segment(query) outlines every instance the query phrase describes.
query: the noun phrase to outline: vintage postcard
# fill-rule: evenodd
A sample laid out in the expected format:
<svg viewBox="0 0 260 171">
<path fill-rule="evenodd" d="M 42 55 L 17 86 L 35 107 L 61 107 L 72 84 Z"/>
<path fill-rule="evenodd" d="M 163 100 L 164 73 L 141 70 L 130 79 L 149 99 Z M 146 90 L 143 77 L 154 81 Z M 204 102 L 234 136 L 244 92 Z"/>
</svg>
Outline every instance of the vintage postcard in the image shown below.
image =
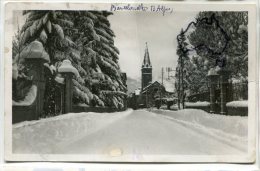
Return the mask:
<svg viewBox="0 0 260 171">
<path fill-rule="evenodd" d="M 50 161 L 125 162 L 214 162 L 251 163 L 255 161 L 256 153 L 256 92 L 257 69 L 256 46 L 256 5 L 252 3 L 210 3 L 164 2 L 159 1 L 148 3 L 37 3 L 10 2 L 5 4 L 5 57 L 5 161 Z"/>
</svg>

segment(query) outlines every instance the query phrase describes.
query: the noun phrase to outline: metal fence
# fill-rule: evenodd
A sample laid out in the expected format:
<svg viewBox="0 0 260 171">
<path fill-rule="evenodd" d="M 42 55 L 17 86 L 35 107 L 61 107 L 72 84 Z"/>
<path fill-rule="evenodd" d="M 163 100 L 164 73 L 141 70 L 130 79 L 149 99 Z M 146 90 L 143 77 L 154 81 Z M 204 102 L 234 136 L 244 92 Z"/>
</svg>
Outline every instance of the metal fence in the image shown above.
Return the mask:
<svg viewBox="0 0 260 171">
<path fill-rule="evenodd" d="M 248 83 L 246 82 L 239 82 L 235 83 L 229 83 L 229 85 L 227 88 L 227 102 L 233 101 L 246 100 L 248 99 Z M 208 91 L 203 92 L 195 94 L 193 94 L 187 97 L 187 101 L 191 102 L 204 101 L 209 101 L 210 94 L 208 89 Z M 220 101 L 220 89 L 218 84 L 215 91 L 217 101 Z"/>
</svg>

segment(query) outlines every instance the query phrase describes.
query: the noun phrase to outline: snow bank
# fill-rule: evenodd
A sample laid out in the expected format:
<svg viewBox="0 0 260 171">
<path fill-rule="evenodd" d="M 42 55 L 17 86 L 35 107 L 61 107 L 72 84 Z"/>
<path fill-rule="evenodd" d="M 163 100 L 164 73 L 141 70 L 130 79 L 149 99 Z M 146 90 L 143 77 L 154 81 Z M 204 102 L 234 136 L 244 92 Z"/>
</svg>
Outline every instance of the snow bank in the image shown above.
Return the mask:
<svg viewBox="0 0 260 171">
<path fill-rule="evenodd" d="M 24 99 L 24 100 L 18 102 L 14 101 L 12 103 L 13 105 L 18 106 L 27 106 L 32 105 L 36 98 L 37 94 L 37 87 L 36 85 L 32 85 L 32 86 L 29 91 L 25 98 Z"/>
<path fill-rule="evenodd" d="M 210 114 L 202 110 L 196 109 L 187 109 L 175 111 L 165 110 L 158 110 L 154 109 L 153 112 L 160 114 L 166 115 L 175 119 L 181 120 L 184 121 L 203 126 L 204 127 L 215 129 L 227 133 L 239 136 L 240 137 L 246 137 L 248 132 L 248 117 L 244 116 L 231 116 L 215 114 Z"/>
<path fill-rule="evenodd" d="M 188 106 L 192 107 L 201 106 L 209 106 L 210 104 L 210 103 L 205 101 L 203 102 L 200 101 L 196 102 L 192 103 L 194 102 L 185 102 L 185 105 Z"/>
<path fill-rule="evenodd" d="M 227 103 L 226 106 L 231 107 L 248 107 L 248 101 L 234 101 Z"/>
<path fill-rule="evenodd" d="M 13 149 L 14 153 L 35 153 L 39 154 L 56 153 L 59 149 L 64 148 L 68 145 L 82 138 L 103 128 L 120 119 L 124 117 L 132 112 L 132 110 L 127 110 L 127 111 L 111 113 L 96 113 L 92 112 L 84 113 L 71 113 L 49 118 L 42 119 L 37 121 L 27 121 L 19 123 L 13 125 Z"/>
<path fill-rule="evenodd" d="M 224 115 L 210 114 L 202 110 L 192 109 L 186 109 L 182 110 L 176 111 L 157 110 L 153 110 L 154 113 L 161 114 L 166 118 L 173 120 L 178 123 L 184 126 L 190 126 L 193 130 L 202 134 L 207 134 L 215 139 L 235 147 L 243 151 L 247 151 L 248 118 L 239 116 L 228 116 Z"/>
</svg>

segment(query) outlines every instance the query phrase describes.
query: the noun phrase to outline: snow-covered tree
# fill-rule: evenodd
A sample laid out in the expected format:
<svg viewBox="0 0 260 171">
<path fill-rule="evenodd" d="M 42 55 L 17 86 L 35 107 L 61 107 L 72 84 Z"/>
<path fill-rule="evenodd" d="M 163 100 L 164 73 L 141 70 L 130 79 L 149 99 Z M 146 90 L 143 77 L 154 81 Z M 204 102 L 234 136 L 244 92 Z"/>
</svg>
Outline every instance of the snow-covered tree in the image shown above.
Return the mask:
<svg viewBox="0 0 260 171">
<path fill-rule="evenodd" d="M 96 41 L 96 44 L 94 45 L 94 49 L 96 52 L 97 70 L 101 69 L 101 74 L 98 76 L 101 81 L 94 85 L 94 87 L 100 87 L 97 90 L 97 95 L 104 101 L 106 105 L 110 106 L 114 106 L 117 108 L 124 108 L 124 101 L 126 94 L 127 90 L 123 82 L 120 68 L 118 64 L 118 58 L 119 50 L 114 46 L 114 42 L 113 37 L 115 37 L 114 32 L 111 30 L 109 21 L 107 17 L 113 13 L 105 11 L 101 12 L 97 11 L 92 11 L 97 17 L 94 24 L 96 32 L 100 39 L 100 41 Z"/>
<path fill-rule="evenodd" d="M 247 16 L 247 12 L 200 12 L 195 21 L 190 23 L 185 30 L 178 37 L 185 41 L 186 49 L 183 50 L 187 52 L 188 58 L 181 58 L 188 60 L 183 60 L 183 84 L 189 95 L 200 93 L 208 91 L 207 81 L 207 74 L 210 68 L 216 68 L 216 60 L 219 58 L 226 58 L 226 67 L 231 70 L 231 77 L 241 80 L 247 80 L 247 63 L 248 49 Z M 181 44 L 179 43 L 177 55 L 181 56 Z M 176 69 L 177 71 L 181 68 L 180 58 Z M 176 73 L 176 80 L 178 80 L 179 75 Z M 176 89 L 178 86 L 178 81 L 176 84 Z"/>
<path fill-rule="evenodd" d="M 187 90 L 188 84 L 186 77 L 187 66 L 187 61 L 189 60 L 188 56 L 188 52 L 186 38 L 183 30 L 182 29 L 180 33 L 177 37 L 178 44 L 177 51 L 178 52 L 176 52 L 179 57 L 178 60 L 175 77 L 177 78 L 176 81 L 175 85 L 176 87 L 178 98 L 178 106 L 180 109 L 180 104 L 182 104 L 182 108 L 184 108 L 185 98 L 186 94 L 185 90 Z"/>
<path fill-rule="evenodd" d="M 70 20 L 68 13 L 64 11 L 46 11 L 42 10 L 42 11 L 36 10 L 38 11 L 23 11 L 26 18 L 26 21 L 21 30 L 22 36 L 22 44 L 26 46 L 30 44 L 33 41 L 37 40 L 41 42 L 46 50 L 50 57 L 50 63 L 45 66 L 55 66 L 57 68 L 64 59 L 70 59 L 71 61 L 79 61 L 80 57 L 75 44 L 69 37 L 67 33 L 72 29 L 73 24 Z M 51 115 L 55 114 L 55 101 L 54 97 L 55 91 L 55 76 L 52 71 L 48 73 L 50 74 L 47 74 L 45 99 L 44 104 L 44 111 L 45 115 Z M 80 82 L 80 78 L 76 78 L 77 81 Z M 75 65 L 78 62 L 74 62 Z"/>
<path fill-rule="evenodd" d="M 74 67 L 78 70 L 79 76 L 73 76 L 73 82 L 74 86 L 73 93 L 73 99 L 74 103 L 84 103 L 93 106 L 107 106 L 119 108 L 124 107 L 124 101 L 126 88 L 122 80 L 121 72 L 118 63 L 118 57 L 119 51 L 114 45 L 113 37 L 115 36 L 113 32 L 110 28 L 110 24 L 107 17 L 113 13 L 103 11 L 24 11 L 26 21 L 21 30 L 21 44 L 25 47 L 35 40 L 40 41 L 43 45 L 50 57 L 50 63 L 46 64 L 47 68 L 52 68 L 51 72 L 46 73 L 47 77 L 45 105 L 44 111 L 46 115 L 53 115 L 55 111 L 54 109 L 55 103 L 55 77 L 57 73 L 57 69 L 61 64 L 64 59 L 69 59 Z M 23 68 L 28 69 L 21 59 Z"/>
<path fill-rule="evenodd" d="M 200 12 L 197 17 L 197 24 L 195 29 L 188 37 L 190 43 L 195 49 L 197 54 L 202 57 L 202 59 L 205 63 L 204 67 L 210 68 L 216 66 L 216 59 L 222 57 L 226 58 L 226 66 L 231 70 L 231 74 L 233 78 L 240 79 L 246 79 L 247 77 L 248 65 L 247 67 L 248 59 L 248 12 Z"/>
<path fill-rule="evenodd" d="M 119 108 L 123 108 L 123 102 L 126 90 L 126 89 L 122 81 L 120 68 L 118 64 L 118 57 L 119 51 L 114 45 L 113 37 L 115 36 L 113 32 L 110 28 L 110 24 L 107 17 L 113 13 L 105 11 L 71 11 L 72 20 L 74 24 L 74 32 L 71 36 L 72 40 L 76 43 L 80 51 L 81 59 L 81 64 L 82 68 L 79 68 L 82 72 L 83 70 L 82 77 L 84 79 L 86 88 L 89 90 L 90 98 L 89 104 L 93 106 L 107 106 Z M 76 97 L 80 97 L 79 91 L 75 92 Z"/>
<path fill-rule="evenodd" d="M 75 21 L 75 27 L 81 28 L 80 33 L 82 33 L 75 42 L 78 42 L 82 50 L 82 64 L 83 68 L 87 71 L 86 83 L 93 94 L 93 98 L 91 101 L 91 105 L 108 106 L 119 108 L 124 107 L 124 99 L 126 94 L 126 88 L 122 81 L 122 78 L 120 68 L 118 64 L 118 57 L 119 51 L 114 45 L 114 34 L 110 27 L 108 16 L 112 14 L 112 13 L 105 11 L 85 11 L 80 13 L 80 16 L 75 18 L 78 21 Z"/>
</svg>

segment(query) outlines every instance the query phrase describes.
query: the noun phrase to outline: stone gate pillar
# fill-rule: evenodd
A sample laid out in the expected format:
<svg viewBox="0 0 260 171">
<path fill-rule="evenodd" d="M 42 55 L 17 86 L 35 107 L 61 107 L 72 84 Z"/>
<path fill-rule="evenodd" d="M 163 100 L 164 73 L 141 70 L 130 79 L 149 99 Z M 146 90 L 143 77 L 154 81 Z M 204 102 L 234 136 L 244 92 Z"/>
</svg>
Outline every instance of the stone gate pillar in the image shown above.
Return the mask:
<svg viewBox="0 0 260 171">
<path fill-rule="evenodd" d="M 73 84 L 72 79 L 74 75 L 77 76 L 79 76 L 79 74 L 77 70 L 72 66 L 70 61 L 69 60 L 65 60 L 61 63 L 63 64 L 58 68 L 58 72 L 62 74 L 65 79 L 65 83 L 64 100 L 64 113 L 67 113 L 72 112 L 72 106 L 73 88 Z"/>
<path fill-rule="evenodd" d="M 209 71 L 207 76 L 208 78 L 210 89 L 210 113 L 215 113 L 216 111 L 216 95 L 215 93 L 218 82 L 219 75 L 217 73 L 214 68 L 211 68 L 210 71 Z"/>
<path fill-rule="evenodd" d="M 229 85 L 228 78 L 229 80 L 230 71 L 224 68 L 221 68 L 218 73 L 219 73 L 220 77 L 220 91 L 221 105 L 221 109 L 220 113 L 223 114 L 227 114 L 227 109 L 226 105 L 227 101 L 227 90 Z"/>
<path fill-rule="evenodd" d="M 72 112 L 72 101 L 73 91 L 73 87 L 72 83 L 73 73 L 72 73 L 66 72 L 68 73 L 64 73 L 65 83 L 65 94 L 64 101 L 65 99 L 64 108 L 64 112 L 67 113 Z"/>
<path fill-rule="evenodd" d="M 29 65 L 27 66 L 30 68 L 28 72 L 28 76 L 31 77 L 32 83 L 33 86 L 34 84 L 37 88 L 36 98 L 34 103 L 35 105 L 35 110 L 31 119 L 39 119 L 43 111 L 44 100 L 45 88 L 46 80 L 44 70 L 44 63 L 46 63 L 50 62 L 50 60 L 49 56 L 44 49 L 42 44 L 38 41 L 34 41 L 28 45 L 22 52 L 20 57 L 25 59 L 25 63 Z"/>
<path fill-rule="evenodd" d="M 32 58 L 25 58 L 25 62 L 29 65 L 30 69 L 28 73 L 28 76 L 32 78 L 32 85 L 35 85 L 37 88 L 37 92 L 35 102 L 35 110 L 34 114 L 33 119 L 38 119 L 41 115 L 43 110 L 44 98 L 45 88 L 46 80 L 44 72 L 44 65 L 42 64 L 46 63 L 46 60 L 42 59 Z"/>
</svg>

